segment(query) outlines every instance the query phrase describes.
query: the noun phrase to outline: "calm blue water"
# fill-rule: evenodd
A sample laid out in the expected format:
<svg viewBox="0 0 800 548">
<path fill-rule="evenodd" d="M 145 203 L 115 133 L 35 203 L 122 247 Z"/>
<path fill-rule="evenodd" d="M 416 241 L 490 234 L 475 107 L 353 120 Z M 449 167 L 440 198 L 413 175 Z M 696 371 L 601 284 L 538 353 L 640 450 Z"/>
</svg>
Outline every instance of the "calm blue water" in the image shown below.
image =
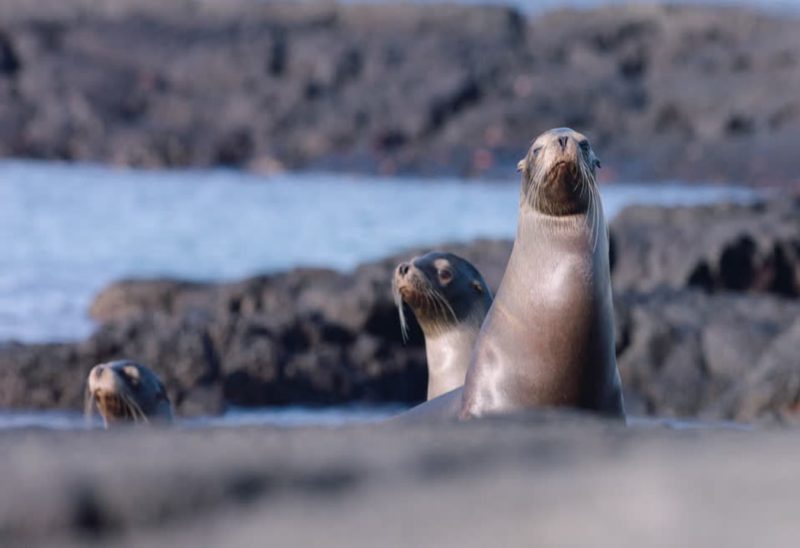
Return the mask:
<svg viewBox="0 0 800 548">
<path fill-rule="evenodd" d="M 93 326 L 85 314 L 94 295 L 107 284 L 122 277 L 168 276 L 195 279 L 230 280 L 262 272 L 284 270 L 300 265 L 325 266 L 343 270 L 411 247 L 486 237 L 514 237 L 519 184 L 514 180 L 495 182 L 431 181 L 314 174 L 287 174 L 268 178 L 231 171 L 136 171 L 91 166 L 25 162 L 0 162 L 0 340 L 43 341 L 79 339 L 89 335 Z M 647 186 L 604 186 L 602 192 L 607 215 L 612 216 L 628 204 L 693 204 L 724 200 L 747 200 L 752 194 L 741 189 L 671 185 Z"/>
</svg>

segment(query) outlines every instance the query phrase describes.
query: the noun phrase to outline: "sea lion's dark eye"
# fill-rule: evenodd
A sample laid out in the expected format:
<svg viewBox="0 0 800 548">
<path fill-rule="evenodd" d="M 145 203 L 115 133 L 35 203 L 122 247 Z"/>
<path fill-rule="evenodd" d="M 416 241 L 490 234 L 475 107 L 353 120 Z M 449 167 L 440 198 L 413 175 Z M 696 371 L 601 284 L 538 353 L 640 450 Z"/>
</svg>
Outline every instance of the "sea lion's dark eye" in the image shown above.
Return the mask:
<svg viewBox="0 0 800 548">
<path fill-rule="evenodd" d="M 442 269 L 439 273 L 440 282 L 441 281 L 445 283 L 448 282 L 452 279 L 453 275 L 452 271 L 448 269 Z"/>
<path fill-rule="evenodd" d="M 542 148 L 541 146 L 534 148 L 533 151 L 534 156 L 538 155 Z"/>
<path fill-rule="evenodd" d="M 585 152 L 588 152 L 590 148 L 589 142 L 586 140 L 584 140 L 579 143 L 580 148 Z"/>
</svg>

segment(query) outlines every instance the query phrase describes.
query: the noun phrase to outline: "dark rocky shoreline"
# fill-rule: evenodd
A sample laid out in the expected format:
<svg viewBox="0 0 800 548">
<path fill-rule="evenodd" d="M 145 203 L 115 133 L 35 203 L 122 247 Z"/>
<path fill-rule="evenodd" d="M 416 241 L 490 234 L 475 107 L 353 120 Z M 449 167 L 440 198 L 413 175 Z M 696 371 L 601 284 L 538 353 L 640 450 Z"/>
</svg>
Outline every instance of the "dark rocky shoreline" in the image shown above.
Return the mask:
<svg viewBox="0 0 800 548">
<path fill-rule="evenodd" d="M 425 358 L 419 329 L 412 323 L 411 340 L 404 346 L 390 290 L 390 274 L 395 265 L 422 249 L 363 265 L 351 273 L 306 269 L 223 284 L 190 283 L 168 280 L 116 282 L 97 297 L 90 313 L 101 325 L 91 338 L 81 343 L 0 347 L 0 407 L 79 408 L 85 376 L 92 364 L 124 356 L 143 361 L 161 374 L 181 415 L 220 412 L 225 405 L 252 406 L 296 404 L 325 405 L 353 402 L 417 402 L 424 398 L 426 382 Z M 798 420 L 800 360 L 793 350 L 800 346 L 800 198 L 786 198 L 767 203 L 680 208 L 636 207 L 623 211 L 611 225 L 618 353 L 629 411 L 635 414 L 782 422 Z M 512 244 L 507 241 L 480 241 L 470 244 L 440 246 L 473 261 L 493 289 L 499 285 Z"/>
<path fill-rule="evenodd" d="M 337 6 L 332 3 L 210 2 L 199 0 L 63 0 L 58 2 L 9 0 L 0 5 L 0 155 L 99 162 L 137 166 L 237 166 L 262 171 L 303 168 L 394 173 L 488 175 L 510 173 L 532 136 L 551 126 L 573 125 L 590 135 L 604 162 L 606 180 L 677 180 L 732 181 L 756 185 L 790 185 L 798 183 L 795 146 L 800 138 L 800 54 L 796 47 L 800 19 L 731 8 L 642 6 L 558 11 L 527 19 L 513 9 L 451 6 Z"/>
</svg>

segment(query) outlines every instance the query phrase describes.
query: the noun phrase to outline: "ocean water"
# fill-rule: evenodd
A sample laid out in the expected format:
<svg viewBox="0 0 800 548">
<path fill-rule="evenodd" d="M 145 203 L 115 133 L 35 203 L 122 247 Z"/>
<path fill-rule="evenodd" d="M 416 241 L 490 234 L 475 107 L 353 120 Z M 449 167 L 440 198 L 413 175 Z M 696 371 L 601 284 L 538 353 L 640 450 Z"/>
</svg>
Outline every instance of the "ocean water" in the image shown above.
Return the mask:
<svg viewBox="0 0 800 548">
<path fill-rule="evenodd" d="M 86 313 L 94 295 L 109 283 L 120 278 L 166 276 L 200 280 L 231 280 L 258 273 L 279 271 L 302 265 L 348 270 L 365 261 L 379 258 L 413 246 L 434 246 L 442 242 L 467 241 L 480 237 L 511 238 L 515 231 L 518 194 L 518 181 L 465 182 L 457 179 L 426 180 L 303 173 L 264 177 L 233 171 L 141 171 L 82 165 L 7 161 L 0 164 L 0 341 L 35 342 L 82 339 L 94 328 Z M 608 218 L 629 204 L 695 204 L 726 200 L 747 201 L 754 195 L 745 189 L 664 184 L 656 185 L 608 185 L 601 190 Z"/>
<path fill-rule="evenodd" d="M 177 418 L 174 426 L 185 428 L 231 427 L 254 426 L 272 426 L 286 428 L 305 426 L 334 427 L 352 424 L 363 424 L 381 421 L 401 412 L 407 407 L 399 405 L 380 405 L 364 406 L 353 405 L 326 408 L 292 407 L 249 409 L 232 408 L 217 417 Z M 100 429 L 103 425 L 96 413 L 92 420 L 87 420 L 82 413 L 69 411 L 7 410 L 0 409 L 0 431 L 5 430 L 30 429 L 65 430 Z"/>
<path fill-rule="evenodd" d="M 408 406 L 396 405 L 349 406 L 314 408 L 298 406 L 247 409 L 233 408 L 216 417 L 178 418 L 173 426 L 181 428 L 232 428 L 250 426 L 269 426 L 283 428 L 314 427 L 338 427 L 348 425 L 378 423 L 406 410 Z M 69 430 L 102 429 L 101 419 L 96 415 L 89 421 L 81 413 L 65 411 L 40 411 L 0 410 L 0 430 L 42 429 L 49 430 Z M 666 428 L 676 430 L 699 430 L 718 429 L 744 431 L 753 430 L 755 426 L 729 421 L 709 421 L 663 417 L 628 417 L 627 422 L 629 427 L 636 429 Z"/>
</svg>

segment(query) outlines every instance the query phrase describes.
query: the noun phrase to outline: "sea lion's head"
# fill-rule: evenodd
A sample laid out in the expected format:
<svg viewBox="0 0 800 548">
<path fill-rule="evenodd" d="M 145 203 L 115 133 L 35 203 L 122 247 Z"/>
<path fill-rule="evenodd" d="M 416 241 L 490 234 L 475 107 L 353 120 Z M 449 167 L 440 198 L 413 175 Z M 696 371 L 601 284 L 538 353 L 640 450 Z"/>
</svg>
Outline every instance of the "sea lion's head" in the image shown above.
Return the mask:
<svg viewBox="0 0 800 548">
<path fill-rule="evenodd" d="M 404 337 L 407 335 L 407 325 L 405 320 L 403 302 L 410 307 L 427 337 L 435 335 L 466 322 L 480 324 L 491 305 L 492 298 L 491 293 L 485 281 L 479 272 L 469 261 L 450 253 L 431 252 L 398 265 L 394 272 L 393 281 L 393 291 L 399 314 Z"/>
<path fill-rule="evenodd" d="M 586 212 L 599 202 L 596 181 L 596 169 L 600 167 L 600 162 L 587 138 L 582 134 L 569 128 L 555 128 L 542 133 L 533 142 L 526 156 L 518 164 L 518 169 L 522 174 L 522 203 L 544 214 L 557 216 L 581 214 Z"/>
<path fill-rule="evenodd" d="M 126 421 L 133 422 L 147 422 L 160 411 L 169 409 L 170 405 L 163 385 L 154 373 L 147 368 L 129 360 L 119 360 L 94 366 L 88 375 L 85 407 L 87 418 L 90 418 L 95 405 L 107 426 L 116 422 Z"/>
</svg>

